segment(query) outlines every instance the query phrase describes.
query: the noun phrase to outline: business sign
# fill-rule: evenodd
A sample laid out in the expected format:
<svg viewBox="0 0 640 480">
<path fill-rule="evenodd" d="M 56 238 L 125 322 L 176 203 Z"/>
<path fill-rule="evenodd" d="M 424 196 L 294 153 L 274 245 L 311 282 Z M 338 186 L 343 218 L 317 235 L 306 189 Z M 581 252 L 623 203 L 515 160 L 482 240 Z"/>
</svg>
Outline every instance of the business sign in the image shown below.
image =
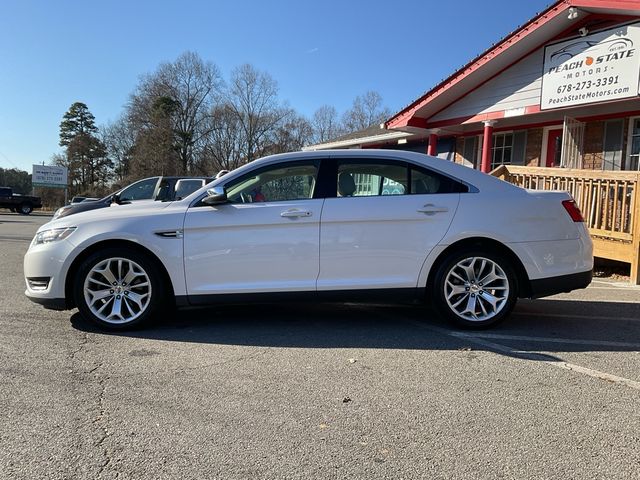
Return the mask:
<svg viewBox="0 0 640 480">
<path fill-rule="evenodd" d="M 636 97 L 639 91 L 640 69 L 640 23 L 636 23 L 582 37 L 546 46 L 544 52 L 541 105 L 542 110 Z"/>
<path fill-rule="evenodd" d="M 33 165 L 32 170 L 32 185 L 35 187 L 44 187 L 67 188 L 67 168 L 60 166 L 53 166 Z"/>
</svg>

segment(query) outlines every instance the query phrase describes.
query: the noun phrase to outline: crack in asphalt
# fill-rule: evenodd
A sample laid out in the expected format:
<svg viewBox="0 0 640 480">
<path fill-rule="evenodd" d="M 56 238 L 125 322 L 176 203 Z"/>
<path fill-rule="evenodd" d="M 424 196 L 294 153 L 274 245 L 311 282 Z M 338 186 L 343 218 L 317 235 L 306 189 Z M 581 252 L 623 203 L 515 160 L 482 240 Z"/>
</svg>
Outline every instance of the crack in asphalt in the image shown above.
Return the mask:
<svg viewBox="0 0 640 480">
<path fill-rule="evenodd" d="M 218 362 L 213 362 L 201 365 L 189 367 L 184 367 L 179 369 L 171 370 L 166 370 L 166 371 L 178 373 L 184 373 L 188 371 L 192 371 L 199 370 L 214 366 L 217 366 L 250 360 L 263 356 L 271 349 L 265 348 L 251 354 L 244 355 L 234 358 Z"/>
<path fill-rule="evenodd" d="M 112 460 L 112 453 L 108 446 L 108 438 L 112 435 L 108 422 L 109 417 L 106 399 L 106 394 L 109 382 L 118 378 L 107 374 L 104 370 L 105 366 L 104 362 L 92 361 L 93 366 L 88 369 L 81 366 L 72 367 L 72 372 L 77 375 L 75 381 L 81 384 L 84 391 L 90 391 L 88 387 L 92 384 L 97 387 L 97 395 L 92 395 L 95 399 L 91 408 L 92 414 L 90 422 L 91 427 L 97 434 L 97 438 L 93 443 L 96 453 L 100 452 L 103 458 L 92 478 L 98 479 L 103 478 L 111 472 L 110 467 Z M 201 370 L 222 365 L 253 360 L 266 354 L 271 348 L 265 348 L 260 350 L 221 361 L 215 361 L 200 365 L 188 366 L 180 368 L 162 370 L 166 373 L 177 374 Z M 81 355 L 90 353 L 87 346 L 93 342 L 88 333 L 83 333 L 76 348 L 68 354 L 72 362 L 82 362 Z M 149 375 L 148 371 L 143 373 Z"/>
<path fill-rule="evenodd" d="M 110 435 L 107 425 L 107 411 L 105 398 L 107 383 L 110 378 L 108 375 L 103 375 L 100 371 L 104 366 L 104 362 L 93 362 L 94 366 L 88 370 L 84 368 L 74 368 L 73 362 L 82 362 L 78 357 L 83 353 L 88 353 L 87 347 L 90 343 L 89 333 L 83 333 L 76 348 L 69 353 L 69 358 L 72 363 L 71 373 L 77 374 L 76 380 L 83 388 L 87 392 L 87 384 L 92 383 L 97 385 L 98 389 L 97 397 L 92 408 L 96 413 L 91 420 L 91 428 L 97 432 L 98 437 L 93 446 L 101 451 L 104 459 L 100 465 L 94 478 L 100 478 L 108 467 L 111 461 L 110 453 L 105 443 L 106 440 Z"/>
<path fill-rule="evenodd" d="M 100 390 L 97 401 L 98 412 L 98 416 L 93 419 L 92 425 L 98 429 L 100 436 L 95 446 L 102 449 L 103 454 L 105 458 L 98 471 L 97 478 L 101 477 L 103 473 L 108 467 L 111 461 L 110 453 L 104 442 L 110 435 L 107 425 L 106 416 L 107 418 L 105 400 L 106 386 L 110 376 L 100 376 L 98 371 L 104 365 L 101 363 L 91 370 L 92 373 L 98 372 L 94 377 L 100 387 Z"/>
<path fill-rule="evenodd" d="M 76 355 L 81 352 L 88 343 L 89 341 L 88 335 L 87 333 L 83 333 L 80 341 L 77 348 L 69 353 L 68 357 L 69 355 L 70 360 L 74 361 L 76 359 Z"/>
</svg>

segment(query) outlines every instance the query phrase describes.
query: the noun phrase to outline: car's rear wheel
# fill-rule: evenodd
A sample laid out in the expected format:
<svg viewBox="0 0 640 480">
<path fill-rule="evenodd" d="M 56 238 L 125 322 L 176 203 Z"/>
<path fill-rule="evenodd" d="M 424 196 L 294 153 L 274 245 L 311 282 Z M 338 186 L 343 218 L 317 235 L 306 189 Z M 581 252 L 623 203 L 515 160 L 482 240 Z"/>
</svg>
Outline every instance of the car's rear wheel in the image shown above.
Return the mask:
<svg viewBox="0 0 640 480">
<path fill-rule="evenodd" d="M 20 205 L 19 209 L 19 213 L 26 215 L 30 214 L 33 210 L 33 208 L 31 204 L 27 203 L 24 203 Z"/>
<path fill-rule="evenodd" d="M 10 207 L 9 210 L 14 213 L 16 212 L 16 211 L 15 207 Z"/>
<path fill-rule="evenodd" d="M 74 285 L 74 295 L 76 304 L 82 316 L 103 328 L 121 330 L 139 326 L 149 320 L 157 311 L 164 297 L 164 290 L 161 275 L 154 261 L 146 255 L 128 248 L 109 248 L 93 254 L 83 261 L 78 271 Z"/>
<path fill-rule="evenodd" d="M 505 319 L 511 312 L 516 302 L 518 288 L 516 275 L 509 261 L 503 256 L 495 252 L 477 250 L 455 252 L 447 257 L 438 267 L 434 280 L 432 296 L 436 309 L 449 320 L 459 326 L 470 328 L 484 328 L 495 325 Z"/>
</svg>

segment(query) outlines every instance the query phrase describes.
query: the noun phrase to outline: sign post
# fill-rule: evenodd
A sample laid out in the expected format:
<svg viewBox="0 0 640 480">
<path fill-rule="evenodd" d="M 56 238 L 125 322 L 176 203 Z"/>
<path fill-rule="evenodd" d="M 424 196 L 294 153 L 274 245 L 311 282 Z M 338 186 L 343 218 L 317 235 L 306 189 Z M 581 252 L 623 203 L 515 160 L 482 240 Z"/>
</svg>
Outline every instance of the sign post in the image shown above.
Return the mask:
<svg viewBox="0 0 640 480">
<path fill-rule="evenodd" d="M 63 188 L 65 193 L 65 204 L 67 203 L 68 197 L 68 168 L 61 166 L 55 166 L 35 165 L 32 166 L 32 187 L 40 187 Z"/>
</svg>

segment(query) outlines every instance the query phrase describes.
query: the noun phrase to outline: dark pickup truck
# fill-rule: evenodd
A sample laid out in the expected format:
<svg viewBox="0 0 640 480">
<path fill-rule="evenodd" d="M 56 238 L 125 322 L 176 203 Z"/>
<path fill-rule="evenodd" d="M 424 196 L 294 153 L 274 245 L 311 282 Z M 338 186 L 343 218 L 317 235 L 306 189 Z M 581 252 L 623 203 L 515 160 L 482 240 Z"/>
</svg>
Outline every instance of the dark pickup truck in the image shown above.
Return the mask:
<svg viewBox="0 0 640 480">
<path fill-rule="evenodd" d="M 42 207 L 42 203 L 40 197 L 31 196 L 16 194 L 15 195 L 10 187 L 0 187 L 0 208 L 7 208 L 14 212 L 15 212 L 27 215 L 31 213 L 33 209 Z"/>
</svg>

